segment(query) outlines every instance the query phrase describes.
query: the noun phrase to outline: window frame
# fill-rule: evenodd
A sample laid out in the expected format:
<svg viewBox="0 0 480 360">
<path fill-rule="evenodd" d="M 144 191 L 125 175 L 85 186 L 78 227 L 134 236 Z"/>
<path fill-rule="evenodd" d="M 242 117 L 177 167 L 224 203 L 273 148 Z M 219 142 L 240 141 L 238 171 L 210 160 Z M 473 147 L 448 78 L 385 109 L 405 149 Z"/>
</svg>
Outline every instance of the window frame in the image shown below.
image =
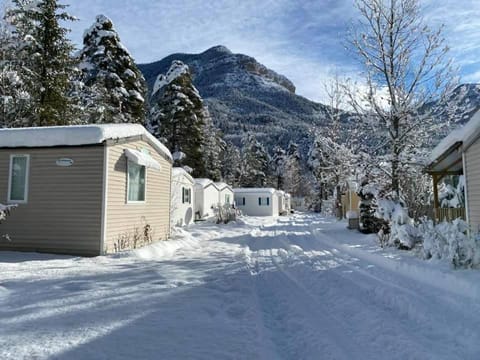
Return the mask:
<svg viewBox="0 0 480 360">
<path fill-rule="evenodd" d="M 132 161 L 127 158 L 127 180 L 126 203 L 129 204 L 145 204 L 147 201 L 147 167 L 143 165 L 136 164 Z M 130 180 L 130 175 L 129 168 L 131 163 L 144 168 L 144 200 L 129 200 Z"/>
<path fill-rule="evenodd" d="M 268 196 L 264 197 L 260 196 L 258 198 L 258 206 L 265 206 L 269 207 L 270 205 L 270 197 Z M 266 201 L 263 201 L 264 200 Z"/>
<path fill-rule="evenodd" d="M 9 169 L 8 183 L 8 187 L 7 202 L 13 204 L 24 204 L 28 203 L 29 178 L 30 168 L 30 154 L 10 154 Z M 16 157 L 26 157 L 25 183 L 23 200 L 19 200 L 11 199 L 12 184 L 12 180 L 13 160 Z"/>
</svg>

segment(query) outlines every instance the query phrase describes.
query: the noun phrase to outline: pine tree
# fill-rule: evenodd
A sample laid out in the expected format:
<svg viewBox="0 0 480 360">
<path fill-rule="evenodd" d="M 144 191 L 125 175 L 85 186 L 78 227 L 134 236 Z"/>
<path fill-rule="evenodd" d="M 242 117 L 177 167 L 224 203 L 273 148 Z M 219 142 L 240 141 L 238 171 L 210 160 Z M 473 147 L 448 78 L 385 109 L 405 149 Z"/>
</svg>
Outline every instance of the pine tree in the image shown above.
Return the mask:
<svg viewBox="0 0 480 360">
<path fill-rule="evenodd" d="M 205 141 L 205 110 L 202 98 L 193 84 L 188 66 L 179 61 L 173 61 L 171 66 L 166 75 L 160 74 L 155 84 L 152 96 L 153 107 L 151 112 L 149 126 L 151 132 L 158 138 L 162 140 L 175 156 L 175 166 L 187 166 L 192 169 L 192 176 L 197 177 L 205 176 L 206 172 L 203 152 Z"/>
<path fill-rule="evenodd" d="M 243 149 L 242 165 L 241 186 L 248 187 L 264 187 L 267 185 L 269 173 L 269 165 L 270 161 L 268 153 L 263 146 L 251 132 L 243 140 L 244 144 Z"/>
<path fill-rule="evenodd" d="M 145 123 L 145 100 L 147 91 L 145 79 L 126 48 L 121 42 L 118 34 L 115 29 L 112 21 L 104 15 L 98 15 L 95 22 L 85 33 L 83 41 L 83 48 L 79 54 L 80 68 L 83 74 L 83 82 L 90 88 L 82 100 L 88 109 L 92 109 L 89 122 L 126 123 Z M 100 113 L 88 105 L 92 103 L 92 99 L 101 109 Z"/>
<path fill-rule="evenodd" d="M 55 0 L 47 0 L 29 1 L 13 0 L 13 8 L 6 13 L 12 20 L 12 24 L 15 28 L 15 36 L 19 39 L 17 55 L 22 64 L 23 70 L 20 77 L 25 85 L 29 88 L 32 99 L 33 115 L 29 125 L 37 126 L 69 124 L 72 119 L 72 100 L 69 96 L 70 82 L 74 75 L 75 63 L 71 56 L 74 47 L 67 37 L 68 30 L 60 25 L 61 22 L 76 20 L 64 10 L 68 6 L 59 4 Z"/>
<path fill-rule="evenodd" d="M 285 150 L 278 146 L 273 148 L 273 155 L 271 161 L 271 166 L 275 179 L 275 184 L 277 189 L 284 190 L 285 174 L 286 170 L 286 158 L 287 156 Z"/>
<path fill-rule="evenodd" d="M 31 97 L 29 90 L 22 78 L 23 64 L 19 61 L 17 52 L 20 40 L 17 38 L 12 30 L 10 19 L 5 16 L 0 21 L 0 127 L 17 127 L 26 126 L 30 123 L 32 110 L 31 107 Z"/>
<path fill-rule="evenodd" d="M 229 184 L 234 187 L 240 186 L 240 180 L 242 172 L 242 160 L 240 150 L 236 146 L 229 142 L 226 142 L 225 148 L 222 154 L 222 176 L 225 182 Z"/>
<path fill-rule="evenodd" d="M 226 147 L 226 144 L 222 137 L 221 133 L 214 125 L 209 112 L 205 106 L 203 116 L 205 121 L 204 134 L 205 137 L 202 149 L 205 173 L 202 177 L 210 178 L 214 181 L 218 181 L 222 180 L 222 162 L 221 155 L 224 151 Z"/>
<path fill-rule="evenodd" d="M 298 150 L 298 146 L 295 142 L 290 142 L 287 149 L 285 162 L 284 169 L 285 167 L 284 184 L 284 190 L 290 194 L 295 197 L 302 196 L 306 195 L 307 191 L 306 179 L 302 178 L 302 168 L 300 155 Z"/>
</svg>

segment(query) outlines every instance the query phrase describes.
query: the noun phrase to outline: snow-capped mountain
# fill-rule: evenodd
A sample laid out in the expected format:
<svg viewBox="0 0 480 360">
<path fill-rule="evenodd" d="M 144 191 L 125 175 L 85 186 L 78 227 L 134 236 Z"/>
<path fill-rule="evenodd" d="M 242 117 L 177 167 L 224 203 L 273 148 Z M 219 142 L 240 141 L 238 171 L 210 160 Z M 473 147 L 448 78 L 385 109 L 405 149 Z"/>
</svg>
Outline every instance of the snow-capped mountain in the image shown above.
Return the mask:
<svg viewBox="0 0 480 360">
<path fill-rule="evenodd" d="M 259 63 L 254 58 L 240 54 L 235 54 L 223 46 L 217 46 L 199 54 L 174 54 L 154 63 L 138 65 L 152 90 L 158 74 L 167 72 L 173 60 L 180 60 L 190 67 L 195 85 L 207 104 L 216 124 L 224 133 L 226 138 L 238 144 L 245 131 L 254 130 L 258 138 L 267 145 L 280 144 L 286 146 L 290 140 L 301 141 L 307 134 L 312 124 L 319 125 L 325 125 L 327 117 L 324 105 L 314 102 L 295 94 L 295 86 L 290 80 Z"/>
<path fill-rule="evenodd" d="M 224 133 L 225 137 L 238 145 L 245 132 L 251 130 L 257 134 L 257 138 L 270 148 L 277 144 L 285 147 L 291 139 L 301 144 L 308 138 L 312 125 L 323 126 L 328 125 L 327 106 L 307 99 L 295 94 L 295 86 L 290 80 L 259 63 L 252 57 L 241 54 L 235 54 L 223 46 L 217 46 L 198 54 L 173 54 L 157 62 L 139 65 L 148 83 L 151 92 L 158 74 L 166 74 L 173 60 L 180 60 L 190 67 L 194 84 L 207 104 L 216 124 Z M 448 99 L 447 105 L 435 112 L 440 122 L 447 122 L 449 126 L 432 138 L 432 147 L 451 129 L 468 121 L 472 114 L 480 108 L 480 84 L 464 84 L 457 87 Z M 348 121 L 348 114 L 344 119 Z"/>
</svg>

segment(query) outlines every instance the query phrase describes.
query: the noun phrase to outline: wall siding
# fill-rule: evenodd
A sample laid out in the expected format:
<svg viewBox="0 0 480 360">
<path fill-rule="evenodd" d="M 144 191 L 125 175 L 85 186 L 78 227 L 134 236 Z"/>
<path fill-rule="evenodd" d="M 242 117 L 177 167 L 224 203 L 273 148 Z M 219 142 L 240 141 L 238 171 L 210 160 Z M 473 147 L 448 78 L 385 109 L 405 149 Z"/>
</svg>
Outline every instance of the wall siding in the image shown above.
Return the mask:
<svg viewBox="0 0 480 360">
<path fill-rule="evenodd" d="M 0 149 L 0 203 L 7 203 L 10 154 L 30 154 L 28 197 L 28 203 L 20 204 L 0 226 L 0 231 L 2 235 L 8 234 L 12 241 L 1 238 L 0 243 L 0 249 L 5 250 L 39 251 L 83 255 L 98 255 L 100 251 L 103 165 L 103 145 L 96 146 L 8 149 Z M 69 167 L 56 166 L 56 160 L 64 157 L 74 159 L 74 164 Z"/>
<path fill-rule="evenodd" d="M 108 145 L 108 164 L 107 187 L 106 220 L 104 251 L 110 253 L 142 246 L 151 241 L 166 240 L 170 233 L 170 220 L 171 164 L 166 160 L 151 146 L 143 140 L 139 140 L 120 144 Z M 146 168 L 146 201 L 142 203 L 127 203 L 127 159 L 123 151 L 127 148 L 140 150 L 147 149 L 152 157 L 160 163 L 161 170 Z M 144 237 L 144 231 L 147 224 L 151 227 L 151 239 Z M 135 244 L 135 234 L 138 238 Z"/>
<path fill-rule="evenodd" d="M 172 217 L 171 221 L 173 226 L 181 226 L 188 225 L 194 221 L 195 195 L 194 186 L 185 176 L 181 175 L 172 178 L 171 191 L 171 213 Z M 191 193 L 191 203 L 182 203 L 182 188 L 189 189 Z"/>
<path fill-rule="evenodd" d="M 480 140 L 477 140 L 473 145 L 468 148 L 465 154 L 466 157 L 465 162 L 466 168 L 464 172 L 466 177 L 467 185 L 468 207 L 468 215 L 472 231 L 477 234 L 480 229 Z"/>
</svg>

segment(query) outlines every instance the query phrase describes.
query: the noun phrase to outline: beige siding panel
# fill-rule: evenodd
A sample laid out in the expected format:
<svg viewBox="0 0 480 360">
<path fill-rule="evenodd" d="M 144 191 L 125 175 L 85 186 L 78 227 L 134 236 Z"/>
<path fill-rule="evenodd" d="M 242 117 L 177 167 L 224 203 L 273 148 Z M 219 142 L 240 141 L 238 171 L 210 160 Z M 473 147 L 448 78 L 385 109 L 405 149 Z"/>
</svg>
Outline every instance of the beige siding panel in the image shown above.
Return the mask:
<svg viewBox="0 0 480 360">
<path fill-rule="evenodd" d="M 108 146 L 108 173 L 106 219 L 106 237 L 104 247 L 105 252 L 113 252 L 142 246 L 151 241 L 166 240 L 170 233 L 170 204 L 171 164 L 144 140 L 130 142 Z M 126 148 L 141 150 L 147 149 L 154 159 L 160 163 L 161 170 L 146 168 L 146 201 L 142 203 L 127 203 L 127 159 L 123 153 Z M 151 230 L 151 237 L 144 235 L 148 224 Z"/>
<path fill-rule="evenodd" d="M 98 146 L 8 149 L 0 149 L 0 203 L 7 203 L 8 193 L 9 161 L 11 154 L 30 154 L 30 165 L 28 199 L 28 204 L 20 204 L 0 226 L 0 231 L 2 235 L 8 234 L 12 241 L 0 240 L 0 249 L 7 250 L 40 251 L 84 255 L 97 255 L 100 251 L 102 194 L 103 158 L 104 145 Z M 56 166 L 56 160 L 64 157 L 73 159 L 74 163 L 69 167 Z"/>
<path fill-rule="evenodd" d="M 478 139 L 466 152 L 465 167 L 464 171 L 467 183 L 468 207 L 468 214 L 471 227 L 473 232 L 477 233 L 480 229 L 480 142 Z"/>
</svg>

